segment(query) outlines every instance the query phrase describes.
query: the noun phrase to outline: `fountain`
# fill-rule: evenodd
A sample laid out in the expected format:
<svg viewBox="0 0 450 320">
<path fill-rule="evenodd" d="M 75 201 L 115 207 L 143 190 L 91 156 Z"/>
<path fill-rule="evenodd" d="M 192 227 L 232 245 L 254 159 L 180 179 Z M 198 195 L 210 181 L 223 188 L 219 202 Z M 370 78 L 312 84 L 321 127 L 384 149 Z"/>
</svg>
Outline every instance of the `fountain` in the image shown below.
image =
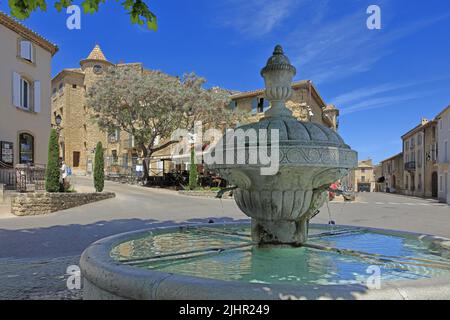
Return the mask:
<svg viewBox="0 0 450 320">
<path fill-rule="evenodd" d="M 323 125 L 311 122 L 301 122 L 292 116 L 292 112 L 285 106 L 285 102 L 292 94 L 292 78 L 296 75 L 296 70 L 283 53 L 282 47 L 278 45 L 261 72 L 266 84 L 265 96 L 270 102 L 271 108 L 265 113 L 265 117 L 258 122 L 237 128 L 244 131 L 267 129 L 276 130 L 279 135 L 276 152 L 279 152 L 279 171 L 269 176 L 260 174 L 261 164 L 249 164 L 250 154 L 258 154 L 259 145 L 247 145 L 243 148 L 235 148 L 235 144 L 231 143 L 232 150 L 226 150 L 230 144 L 224 144 L 224 154 L 230 151 L 238 156 L 238 152 L 247 154 L 246 161 L 240 164 L 231 163 L 209 165 L 210 168 L 217 171 L 237 188 L 234 196 L 239 208 L 248 216 L 252 218 L 252 239 L 259 244 L 276 245 L 284 244 L 299 245 L 307 241 L 308 225 L 309 221 L 326 200 L 329 186 L 348 174 L 348 170 L 357 166 L 357 156 L 336 132 Z"/>
<path fill-rule="evenodd" d="M 450 240 L 432 236 L 374 229 L 339 226 L 310 225 L 310 221 L 327 200 L 327 191 L 330 184 L 345 176 L 357 163 L 357 155 L 336 132 L 320 124 L 298 121 L 284 104 L 292 93 L 291 84 L 296 72 L 280 46 L 276 46 L 274 52 L 261 72 L 266 84 L 266 98 L 270 100 L 271 107 L 259 122 L 242 126 L 226 134 L 210 155 L 230 154 L 233 161 L 210 163 L 209 168 L 218 172 L 236 187 L 234 198 L 240 209 L 251 218 L 251 223 L 234 223 L 176 226 L 138 231 L 114 236 L 98 241 L 85 250 L 80 261 L 83 279 L 85 299 L 349 299 L 450 299 Z M 233 141 L 238 130 L 245 132 L 263 130 L 264 134 L 240 146 L 226 143 L 231 135 Z M 277 171 L 267 171 L 267 163 L 253 157 L 269 140 L 271 159 L 276 159 Z"/>
</svg>

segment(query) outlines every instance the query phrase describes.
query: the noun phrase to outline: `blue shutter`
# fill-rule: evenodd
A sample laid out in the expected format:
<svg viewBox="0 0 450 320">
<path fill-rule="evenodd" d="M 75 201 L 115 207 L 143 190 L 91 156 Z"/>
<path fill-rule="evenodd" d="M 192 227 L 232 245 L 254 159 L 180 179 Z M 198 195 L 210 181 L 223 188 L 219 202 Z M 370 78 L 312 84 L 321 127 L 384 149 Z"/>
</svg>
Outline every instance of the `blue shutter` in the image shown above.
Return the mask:
<svg viewBox="0 0 450 320">
<path fill-rule="evenodd" d="M 256 97 L 252 99 L 252 114 L 257 114 L 258 101 Z"/>
</svg>

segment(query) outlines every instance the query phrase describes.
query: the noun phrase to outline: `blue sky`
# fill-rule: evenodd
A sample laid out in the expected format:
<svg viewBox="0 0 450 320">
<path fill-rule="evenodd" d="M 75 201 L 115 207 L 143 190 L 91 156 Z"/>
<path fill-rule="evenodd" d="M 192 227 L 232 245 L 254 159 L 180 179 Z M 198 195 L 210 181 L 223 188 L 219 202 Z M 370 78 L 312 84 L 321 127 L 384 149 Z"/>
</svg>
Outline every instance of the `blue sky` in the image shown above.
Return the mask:
<svg viewBox="0 0 450 320">
<path fill-rule="evenodd" d="M 47 13 L 36 13 L 24 23 L 58 45 L 60 49 L 53 61 L 53 76 L 63 68 L 77 67 L 80 59 L 86 57 L 95 44 L 99 43 L 110 62 L 143 62 L 146 68 L 160 70 L 176 76 L 192 71 L 207 78 L 209 86 L 217 85 L 226 88 L 244 91 L 262 87 L 263 83 L 259 73 L 275 44 L 280 43 L 298 70 L 296 80 L 312 79 L 327 103 L 334 103 L 341 109 L 340 132 L 346 142 L 359 152 L 360 159 L 370 157 L 377 162 L 401 151 L 401 135 L 418 124 L 421 117 L 432 118 L 450 102 L 450 2 L 441 0 L 416 1 L 398 0 L 393 1 L 371 0 L 214 0 L 152 0 L 147 2 L 158 18 L 159 29 L 156 33 L 131 24 L 128 16 L 116 1 L 108 1 L 100 7 L 100 12 L 93 15 L 83 15 L 81 30 L 68 30 L 65 23 L 68 16 L 65 12 L 57 13 L 50 5 Z M 367 7 L 372 4 L 380 5 L 382 12 L 382 30 L 368 30 L 366 26 Z M 7 1 L 1 0 L 0 9 L 9 13 Z"/>
</svg>

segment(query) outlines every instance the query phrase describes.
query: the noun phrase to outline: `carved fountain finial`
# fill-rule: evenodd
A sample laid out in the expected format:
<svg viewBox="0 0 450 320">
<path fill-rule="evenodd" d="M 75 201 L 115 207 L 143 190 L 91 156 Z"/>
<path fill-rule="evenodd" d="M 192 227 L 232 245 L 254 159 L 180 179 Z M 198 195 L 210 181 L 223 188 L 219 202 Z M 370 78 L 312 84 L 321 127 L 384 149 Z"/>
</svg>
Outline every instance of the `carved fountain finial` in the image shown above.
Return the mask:
<svg viewBox="0 0 450 320">
<path fill-rule="evenodd" d="M 270 101 L 271 107 L 265 114 L 266 117 L 292 117 L 292 112 L 285 105 L 286 100 L 290 98 L 292 94 L 292 80 L 296 73 L 296 68 L 292 66 L 288 57 L 284 55 L 283 48 L 279 45 L 277 45 L 274 50 L 273 55 L 269 58 L 265 67 L 261 70 L 261 74 L 265 81 L 266 90 L 265 91 L 266 98 Z"/>
</svg>

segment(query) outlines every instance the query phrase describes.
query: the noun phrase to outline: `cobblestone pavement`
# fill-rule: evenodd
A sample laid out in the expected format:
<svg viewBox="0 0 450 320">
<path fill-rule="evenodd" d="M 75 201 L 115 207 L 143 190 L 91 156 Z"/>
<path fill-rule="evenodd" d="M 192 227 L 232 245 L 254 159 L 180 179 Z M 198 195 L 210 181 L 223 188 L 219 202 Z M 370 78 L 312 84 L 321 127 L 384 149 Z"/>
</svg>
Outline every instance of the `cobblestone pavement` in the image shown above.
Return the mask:
<svg viewBox="0 0 450 320">
<path fill-rule="evenodd" d="M 37 260 L 18 259 L 14 260 L 6 259 L 0 259 L 0 282 L 1 286 L 0 295 L 0 300 L 6 299 L 25 300 L 80 300 L 82 297 L 82 290 L 68 290 L 66 283 L 69 276 L 66 272 L 68 266 L 73 265 L 78 265 L 79 261 L 79 256 L 74 256 L 70 257 L 63 257 L 51 259 Z"/>
</svg>

